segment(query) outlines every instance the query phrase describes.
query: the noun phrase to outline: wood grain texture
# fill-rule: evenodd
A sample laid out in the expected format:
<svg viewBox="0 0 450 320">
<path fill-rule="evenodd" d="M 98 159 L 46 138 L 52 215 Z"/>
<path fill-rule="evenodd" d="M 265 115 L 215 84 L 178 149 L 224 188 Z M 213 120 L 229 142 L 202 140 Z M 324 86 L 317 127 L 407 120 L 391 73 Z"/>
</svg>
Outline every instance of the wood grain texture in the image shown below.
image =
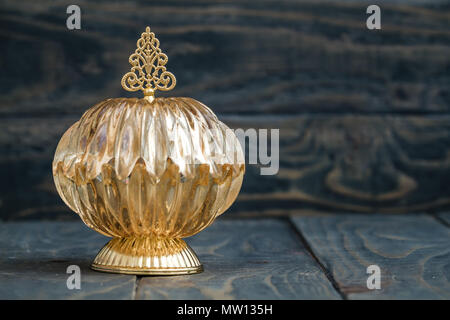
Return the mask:
<svg viewBox="0 0 450 320">
<path fill-rule="evenodd" d="M 450 249 L 450 230 L 428 215 L 329 215 L 294 217 L 292 221 L 310 248 L 305 248 L 300 237 L 285 219 L 220 219 L 197 235 L 186 240 L 198 254 L 205 267 L 204 273 L 188 276 L 164 277 L 138 277 L 103 273 L 92 271 L 87 267 L 101 246 L 106 242 L 106 238 L 84 227 L 81 222 L 25 222 L 0 224 L 0 299 L 338 299 L 342 297 L 333 287 L 323 271 L 329 272 L 344 297 L 351 299 L 448 299 L 450 295 L 449 273 Z M 381 290 L 369 291 L 366 286 L 366 267 L 372 264 L 379 265 L 382 273 Z M 68 290 L 66 286 L 67 277 L 66 268 L 73 264 L 81 266 L 81 290 Z M 317 265 L 316 257 L 323 266 Z"/>
<path fill-rule="evenodd" d="M 168 67 L 178 78 L 176 90 L 162 95 L 190 96 L 207 104 L 228 124 L 235 128 L 280 128 L 280 170 L 277 176 L 261 176 L 259 166 L 249 165 L 240 197 L 230 211 L 247 216 L 275 216 L 315 211 L 352 212 L 410 212 L 449 210 L 450 147 L 450 7 L 446 1 L 382 1 L 382 30 L 370 31 L 365 27 L 367 1 L 276 1 L 200 0 L 187 3 L 181 0 L 117 2 L 79 0 L 82 13 L 82 30 L 69 31 L 66 27 L 66 4 L 47 0 L 34 4 L 3 0 L 0 9 L 0 164 L 0 219 L 71 219 L 68 211 L 56 195 L 50 172 L 54 149 L 63 132 L 88 108 L 105 98 L 137 95 L 126 93 L 120 86 L 120 79 L 129 68 L 128 57 L 135 49 L 135 41 L 148 24 L 160 39 L 162 48 L 169 56 Z"/>
<path fill-rule="evenodd" d="M 177 77 L 178 87 L 169 95 L 194 97 L 221 112 L 242 113 L 358 112 L 365 113 L 395 112 L 400 113 L 447 113 L 450 107 L 449 74 L 450 60 L 450 8 L 445 1 L 400 1 L 382 4 L 382 31 L 369 31 L 366 27 L 366 9 L 371 1 L 285 1 L 271 0 L 242 2 L 238 0 L 200 1 L 145 1 L 121 2 L 81 0 L 77 2 L 82 11 L 82 30 L 69 31 L 66 27 L 66 4 L 47 0 L 34 4 L 3 0 L 0 13 L 0 42 L 5 49 L 0 51 L 1 74 L 0 79 L 0 115 L 7 116 L 79 113 L 104 98 L 122 96 L 126 93 L 120 88 L 120 78 L 129 70 L 128 57 L 135 49 L 135 42 L 148 23 L 156 33 L 169 59 L 168 67 Z"/>
<path fill-rule="evenodd" d="M 330 115 L 280 116 L 276 117 L 262 116 L 226 116 L 219 117 L 232 128 L 280 128 L 280 168 L 278 174 L 270 176 L 261 176 L 260 165 L 248 164 L 243 186 L 237 201 L 227 213 L 249 216 L 276 216 L 314 211 L 327 212 L 387 212 L 404 213 L 428 210 L 438 211 L 448 209 L 450 204 L 450 148 L 450 116 L 429 117 L 409 116 L 362 116 L 352 115 L 334 116 Z M 0 119 L 0 176 L 4 178 L 0 184 L 0 220 L 21 219 L 77 219 L 76 215 L 70 213 L 56 192 L 51 173 L 51 163 L 56 145 L 65 130 L 78 119 L 74 116 L 40 120 L 32 119 Z"/>
<path fill-rule="evenodd" d="M 219 220 L 196 236 L 187 239 L 189 244 L 196 252 L 204 265 L 205 271 L 197 275 L 173 277 L 145 277 L 140 280 L 136 295 L 136 299 L 339 299 L 340 297 L 319 267 L 301 244 L 297 236 L 288 223 L 284 221 L 271 219 L 257 220 Z"/>
<path fill-rule="evenodd" d="M 91 261 L 108 239 L 85 227 L 80 221 L 67 223 L 55 222 L 32 223 L 0 223 L 0 299 L 134 299 L 136 276 L 106 274 L 93 271 L 89 268 Z M 68 290 L 66 283 L 69 276 L 66 272 L 69 265 L 78 265 L 81 270 L 81 290 Z"/>
<path fill-rule="evenodd" d="M 428 215 L 405 216 L 393 215 L 348 215 L 292 217 L 292 220 L 304 237 L 321 263 L 329 270 L 342 292 L 350 299 L 450 299 L 450 247 L 450 230 Z M 367 278 L 366 267 L 376 264 L 381 268 L 381 290 L 368 290 L 366 284 Z"/>
</svg>

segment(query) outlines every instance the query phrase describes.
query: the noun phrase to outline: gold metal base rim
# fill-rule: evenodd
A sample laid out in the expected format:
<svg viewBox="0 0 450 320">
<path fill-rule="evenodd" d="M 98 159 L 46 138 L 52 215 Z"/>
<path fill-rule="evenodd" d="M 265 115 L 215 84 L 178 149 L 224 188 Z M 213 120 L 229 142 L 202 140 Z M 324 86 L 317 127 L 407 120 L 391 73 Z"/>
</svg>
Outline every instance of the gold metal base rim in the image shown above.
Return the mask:
<svg viewBox="0 0 450 320">
<path fill-rule="evenodd" d="M 123 274 L 138 275 L 160 276 L 181 275 L 185 275 L 201 273 L 204 270 L 202 265 L 194 267 L 182 268 L 151 269 L 134 268 L 126 267 L 106 266 L 93 263 L 90 266 L 93 270 L 102 272 Z"/>
<path fill-rule="evenodd" d="M 194 251 L 182 239 L 176 238 L 166 238 L 145 237 L 141 238 L 112 238 L 99 252 L 91 265 L 91 269 L 103 272 L 140 275 L 182 275 L 198 273 L 203 271 L 203 267 Z"/>
</svg>

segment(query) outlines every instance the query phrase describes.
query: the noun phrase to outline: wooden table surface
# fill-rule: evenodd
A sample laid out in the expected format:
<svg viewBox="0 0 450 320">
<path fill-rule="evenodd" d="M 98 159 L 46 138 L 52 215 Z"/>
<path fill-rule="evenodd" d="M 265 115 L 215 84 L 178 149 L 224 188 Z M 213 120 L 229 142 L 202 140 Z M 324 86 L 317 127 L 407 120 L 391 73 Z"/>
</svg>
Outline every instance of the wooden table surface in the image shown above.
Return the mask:
<svg viewBox="0 0 450 320">
<path fill-rule="evenodd" d="M 89 229 L 80 222 L 12 222 L 0 223 L 0 299 L 7 299 L 363 299 L 450 299 L 450 213 L 436 214 L 397 215 L 377 214 L 304 215 L 281 218 L 240 219 L 221 217 L 211 226 L 197 235 L 187 240 L 197 253 L 206 270 L 198 275 L 165 277 L 147 277 L 101 273 L 89 269 L 89 264 L 98 251 L 108 239 Z M 367 266 L 376 264 L 381 268 L 381 290 L 371 290 L 367 288 Z M 81 269 L 81 289 L 68 290 L 66 283 L 69 276 L 66 272 L 68 265 L 78 265 Z"/>
</svg>

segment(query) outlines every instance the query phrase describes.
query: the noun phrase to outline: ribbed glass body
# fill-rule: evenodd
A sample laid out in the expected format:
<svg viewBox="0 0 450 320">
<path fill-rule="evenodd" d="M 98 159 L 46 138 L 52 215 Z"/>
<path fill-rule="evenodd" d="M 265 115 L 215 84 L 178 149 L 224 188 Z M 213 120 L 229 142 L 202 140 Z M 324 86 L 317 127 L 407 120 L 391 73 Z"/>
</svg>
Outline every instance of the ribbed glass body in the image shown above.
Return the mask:
<svg viewBox="0 0 450 320">
<path fill-rule="evenodd" d="M 153 100 L 120 98 L 106 100 L 89 109 L 80 119 L 66 131 L 58 145 L 53 162 L 53 174 L 58 193 L 67 205 L 80 216 L 86 225 L 107 236 L 136 238 L 151 236 L 163 238 L 179 238 L 191 236 L 205 228 L 233 203 L 239 192 L 245 170 L 244 158 L 241 146 L 233 132 L 218 119 L 208 107 L 191 98 L 157 98 Z"/>
</svg>

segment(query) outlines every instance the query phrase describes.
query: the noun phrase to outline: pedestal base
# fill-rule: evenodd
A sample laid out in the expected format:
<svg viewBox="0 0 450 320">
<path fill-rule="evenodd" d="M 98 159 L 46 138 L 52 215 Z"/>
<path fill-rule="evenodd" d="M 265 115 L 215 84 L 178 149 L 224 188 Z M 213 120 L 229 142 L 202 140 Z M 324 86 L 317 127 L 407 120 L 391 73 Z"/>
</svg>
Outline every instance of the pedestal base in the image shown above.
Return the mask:
<svg viewBox="0 0 450 320">
<path fill-rule="evenodd" d="M 142 275 L 178 275 L 198 273 L 204 270 L 194 251 L 182 239 L 150 238 L 114 238 L 107 243 L 99 252 L 91 266 L 92 269 L 105 272 Z"/>
</svg>

